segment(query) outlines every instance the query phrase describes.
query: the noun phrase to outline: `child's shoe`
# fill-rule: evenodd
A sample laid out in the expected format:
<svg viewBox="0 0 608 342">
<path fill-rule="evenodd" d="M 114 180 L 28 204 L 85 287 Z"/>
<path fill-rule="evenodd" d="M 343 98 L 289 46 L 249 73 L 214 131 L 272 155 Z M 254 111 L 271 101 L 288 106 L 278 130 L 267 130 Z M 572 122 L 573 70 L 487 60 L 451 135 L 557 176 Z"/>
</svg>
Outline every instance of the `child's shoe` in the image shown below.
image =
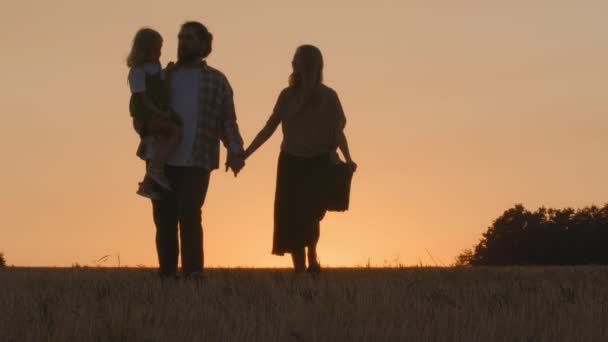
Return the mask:
<svg viewBox="0 0 608 342">
<path fill-rule="evenodd" d="M 144 182 L 140 182 L 139 185 L 138 189 L 135 193 L 139 195 L 153 200 L 158 200 L 161 198 L 160 194 L 152 189 L 152 187 L 148 185 L 144 184 Z"/>
<path fill-rule="evenodd" d="M 168 179 L 162 171 L 151 169 L 149 169 L 147 173 L 147 177 L 148 177 L 154 182 L 160 186 L 164 189 L 168 191 L 172 190 L 171 186 Z"/>
</svg>

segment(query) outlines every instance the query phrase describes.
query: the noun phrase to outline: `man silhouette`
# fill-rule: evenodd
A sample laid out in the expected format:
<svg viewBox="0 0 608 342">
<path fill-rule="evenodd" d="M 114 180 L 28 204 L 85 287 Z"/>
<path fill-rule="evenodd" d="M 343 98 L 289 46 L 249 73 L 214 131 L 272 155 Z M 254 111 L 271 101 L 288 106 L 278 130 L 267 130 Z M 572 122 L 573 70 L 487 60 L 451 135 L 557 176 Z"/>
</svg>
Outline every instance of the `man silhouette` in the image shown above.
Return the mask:
<svg viewBox="0 0 608 342">
<path fill-rule="evenodd" d="M 186 22 L 181 27 L 178 37 L 178 63 L 169 63 L 166 73 L 169 88 L 171 108 L 179 115 L 183 123 L 183 136 L 180 144 L 167 161 L 166 171 L 172 190 L 164 193 L 160 199 L 152 201 L 154 222 L 156 227 L 156 244 L 159 262 L 159 272 L 162 277 L 174 277 L 177 273 L 180 241 L 183 276 L 196 277 L 202 274 L 204 262 L 201 210 L 206 196 L 211 171 L 219 167 L 220 139 L 228 151 L 226 170 L 230 167 L 236 176 L 244 165 L 243 150 L 243 141 L 239 132 L 234 106 L 232 89 L 226 77 L 219 71 L 207 65 L 205 59 L 212 51 L 212 35 L 201 22 Z"/>
</svg>

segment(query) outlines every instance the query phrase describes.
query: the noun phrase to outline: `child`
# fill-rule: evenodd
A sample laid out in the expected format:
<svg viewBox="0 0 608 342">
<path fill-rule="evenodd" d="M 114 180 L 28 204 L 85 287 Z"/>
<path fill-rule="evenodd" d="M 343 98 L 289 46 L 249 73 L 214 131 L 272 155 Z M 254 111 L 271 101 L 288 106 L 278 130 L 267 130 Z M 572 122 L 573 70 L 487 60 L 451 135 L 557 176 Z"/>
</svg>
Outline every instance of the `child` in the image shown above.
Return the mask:
<svg viewBox="0 0 608 342">
<path fill-rule="evenodd" d="M 154 152 L 148 164 L 146 174 L 136 194 L 153 199 L 160 199 L 159 195 L 154 189 L 153 182 L 166 190 L 172 189 L 164 171 L 164 165 L 169 155 L 179 144 L 181 137 L 181 122 L 179 116 L 169 110 L 168 92 L 165 85 L 164 74 L 159 59 L 161 55 L 162 37 L 157 31 L 147 28 L 142 28 L 135 34 L 131 51 L 127 59 L 127 65 L 130 69 L 128 79 L 131 92 L 130 107 L 130 112 L 137 130 L 143 141 L 153 137 L 154 145 Z"/>
</svg>

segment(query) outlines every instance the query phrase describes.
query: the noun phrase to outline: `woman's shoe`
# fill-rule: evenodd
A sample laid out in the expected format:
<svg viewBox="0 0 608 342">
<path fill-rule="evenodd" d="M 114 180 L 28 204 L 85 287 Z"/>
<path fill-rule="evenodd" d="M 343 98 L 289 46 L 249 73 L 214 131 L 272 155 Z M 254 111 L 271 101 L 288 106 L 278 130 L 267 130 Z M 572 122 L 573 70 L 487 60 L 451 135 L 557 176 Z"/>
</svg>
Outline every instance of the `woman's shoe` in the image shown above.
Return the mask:
<svg viewBox="0 0 608 342">
<path fill-rule="evenodd" d="M 309 265 L 308 269 L 307 267 L 307 272 L 313 274 L 319 274 L 321 271 L 321 265 L 318 263 L 314 263 L 316 264 Z"/>
</svg>

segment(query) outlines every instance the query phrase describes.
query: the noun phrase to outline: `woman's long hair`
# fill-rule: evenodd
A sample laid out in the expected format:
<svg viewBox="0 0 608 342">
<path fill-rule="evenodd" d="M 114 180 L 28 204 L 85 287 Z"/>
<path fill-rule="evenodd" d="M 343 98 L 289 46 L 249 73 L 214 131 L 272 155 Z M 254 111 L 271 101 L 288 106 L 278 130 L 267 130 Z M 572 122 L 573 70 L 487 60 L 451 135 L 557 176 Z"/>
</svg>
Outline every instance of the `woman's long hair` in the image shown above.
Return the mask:
<svg viewBox="0 0 608 342">
<path fill-rule="evenodd" d="M 127 67 L 136 67 L 142 65 L 159 42 L 162 42 L 162 36 L 156 31 L 150 28 L 141 28 L 136 34 L 133 40 L 132 47 L 130 52 L 127 58 Z"/>
<path fill-rule="evenodd" d="M 301 65 L 301 70 L 296 70 L 295 65 L 292 73 L 289 77 L 289 85 L 295 92 L 295 110 L 298 111 L 302 109 L 311 97 L 318 86 L 322 84 L 323 80 L 323 67 L 324 65 L 322 53 L 318 48 L 312 45 L 303 45 L 298 47 L 295 53 L 294 61 L 297 55 Z"/>
</svg>

